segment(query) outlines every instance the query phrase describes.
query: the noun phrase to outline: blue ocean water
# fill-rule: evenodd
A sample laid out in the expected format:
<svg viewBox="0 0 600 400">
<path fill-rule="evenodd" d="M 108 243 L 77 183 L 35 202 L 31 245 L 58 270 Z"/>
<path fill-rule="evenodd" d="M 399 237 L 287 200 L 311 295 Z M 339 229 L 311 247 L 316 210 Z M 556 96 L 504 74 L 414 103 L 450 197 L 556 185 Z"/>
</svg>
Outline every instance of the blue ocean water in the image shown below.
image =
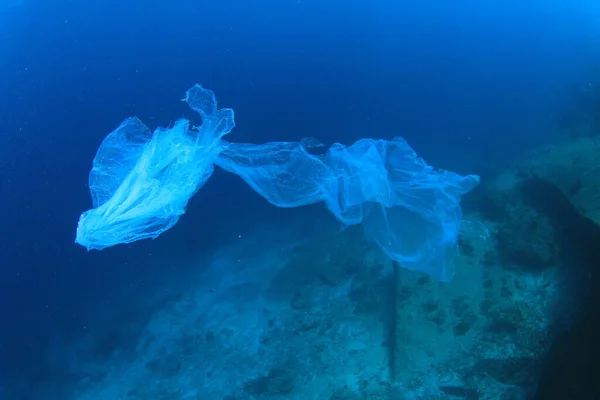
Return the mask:
<svg viewBox="0 0 600 400">
<path fill-rule="evenodd" d="M 350 1 L 158 1 L 48 2 L 21 0 L 0 5 L 0 310 L 0 381 L 6 399 L 102 398 L 82 395 L 93 384 L 103 385 L 106 365 L 144 357 L 140 342 L 148 323 L 167 305 L 179 304 L 182 293 L 193 289 L 197 272 L 215 252 L 262 230 L 269 231 L 249 247 L 272 247 L 264 240 L 289 235 L 271 230 L 302 226 L 296 233 L 304 243 L 326 232 L 337 232 L 335 222 L 321 208 L 279 209 L 266 203 L 238 179 L 219 170 L 190 203 L 180 223 L 157 239 L 90 252 L 73 243 L 79 214 L 92 206 L 86 180 L 96 151 L 103 138 L 128 116 L 137 116 L 151 127 L 166 126 L 183 115 L 198 120 L 179 100 L 194 82 L 214 90 L 221 105 L 235 109 L 237 126 L 227 139 L 238 142 L 298 141 L 309 135 L 325 143 L 350 143 L 365 137 L 390 139 L 400 134 L 431 165 L 464 174 L 495 175 L 526 151 L 564 134 L 564 121 L 593 119 L 600 60 L 600 6 L 591 1 L 456 2 Z M 257 382 L 250 391 L 257 398 L 297 398 L 286 392 L 260 392 Z M 165 394 L 128 396 L 113 391 L 109 398 L 196 398 Z M 239 365 L 240 382 L 258 377 L 246 360 Z M 213 397 L 199 393 L 197 398 L 226 398 L 215 388 Z M 214 273 L 214 279 L 231 271 L 224 267 Z M 219 288 L 201 292 L 208 296 Z"/>
</svg>

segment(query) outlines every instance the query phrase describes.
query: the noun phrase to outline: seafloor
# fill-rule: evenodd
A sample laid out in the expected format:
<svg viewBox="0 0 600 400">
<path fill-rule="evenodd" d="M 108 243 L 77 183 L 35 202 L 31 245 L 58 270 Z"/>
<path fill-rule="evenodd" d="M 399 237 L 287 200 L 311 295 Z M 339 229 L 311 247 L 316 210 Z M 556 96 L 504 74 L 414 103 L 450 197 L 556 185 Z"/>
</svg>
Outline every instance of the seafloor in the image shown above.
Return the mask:
<svg viewBox="0 0 600 400">
<path fill-rule="evenodd" d="M 327 399 L 331 400 L 428 399 L 523 399 L 535 386 L 544 356 L 556 332 L 577 312 L 577 270 L 585 270 L 585 260 L 569 252 L 582 252 L 566 245 L 579 226 L 564 226 L 565 220 L 577 217 L 593 224 L 600 222 L 600 163 L 595 156 L 599 149 L 593 139 L 581 138 L 539 148 L 495 177 L 489 177 L 465 204 L 467 222 L 485 224 L 490 236 L 462 235 L 456 275 L 451 283 L 438 283 L 420 273 L 397 269 L 364 237 L 361 227 L 343 228 L 323 210 L 322 218 L 297 217 L 278 223 L 264 224 L 193 262 L 195 266 L 184 278 L 139 301 L 114 307 L 71 347 L 60 366 L 62 379 L 41 381 L 39 391 L 60 392 L 76 400 L 224 399 L 229 400 Z"/>
</svg>

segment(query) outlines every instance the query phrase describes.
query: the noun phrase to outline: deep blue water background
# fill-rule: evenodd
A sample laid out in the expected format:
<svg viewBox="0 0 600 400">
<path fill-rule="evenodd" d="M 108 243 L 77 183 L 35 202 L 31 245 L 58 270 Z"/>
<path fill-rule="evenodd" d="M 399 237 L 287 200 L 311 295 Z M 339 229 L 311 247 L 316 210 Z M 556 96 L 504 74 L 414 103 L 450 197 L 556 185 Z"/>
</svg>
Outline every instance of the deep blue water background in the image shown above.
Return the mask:
<svg viewBox="0 0 600 400">
<path fill-rule="evenodd" d="M 73 243 L 78 214 L 92 206 L 86 184 L 92 159 L 101 140 L 126 117 L 136 115 L 150 126 L 165 125 L 182 115 L 193 116 L 180 100 L 188 87 L 197 82 L 214 91 L 221 105 L 235 109 L 237 126 L 227 139 L 234 141 L 298 140 L 311 135 L 326 143 L 350 143 L 360 138 L 402 136 L 431 164 L 464 173 L 490 174 L 526 149 L 553 137 L 561 110 L 574 106 L 573 92 L 584 93 L 600 74 L 600 7 L 596 2 L 530 1 L 513 2 L 437 1 L 217 1 L 26 1 L 0 5 L 0 379 L 40 379 L 47 374 L 50 361 L 70 339 L 84 332 L 100 310 L 127 306 L 115 304 L 112 297 L 130 287 L 131 301 L 157 290 L 166 277 L 186 273 L 177 268 L 200 252 L 209 249 L 266 219 L 286 218 L 287 211 L 268 206 L 236 178 L 219 171 L 190 204 L 189 212 L 173 230 L 155 240 L 89 253 Z"/>
</svg>

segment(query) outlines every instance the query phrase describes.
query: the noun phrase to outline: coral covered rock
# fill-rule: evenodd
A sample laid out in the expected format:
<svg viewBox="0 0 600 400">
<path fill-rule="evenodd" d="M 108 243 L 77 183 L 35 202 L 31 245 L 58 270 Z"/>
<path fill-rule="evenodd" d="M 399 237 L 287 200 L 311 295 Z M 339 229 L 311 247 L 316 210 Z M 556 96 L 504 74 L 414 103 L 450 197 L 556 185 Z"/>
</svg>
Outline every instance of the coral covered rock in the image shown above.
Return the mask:
<svg viewBox="0 0 600 400">
<path fill-rule="evenodd" d="M 581 214 L 593 220 L 596 224 L 600 225 L 600 143 L 596 137 L 586 137 L 557 144 L 544 146 L 533 153 L 525 165 L 532 175 L 542 179 L 558 187 Z"/>
<path fill-rule="evenodd" d="M 527 183 L 528 176 L 518 169 L 512 169 L 505 172 L 488 185 L 488 198 L 490 211 L 498 221 L 497 238 L 505 266 L 532 269 L 541 269 L 553 264 L 556 252 L 555 231 L 548 217 L 529 205 L 523 196 L 522 189 Z"/>
</svg>

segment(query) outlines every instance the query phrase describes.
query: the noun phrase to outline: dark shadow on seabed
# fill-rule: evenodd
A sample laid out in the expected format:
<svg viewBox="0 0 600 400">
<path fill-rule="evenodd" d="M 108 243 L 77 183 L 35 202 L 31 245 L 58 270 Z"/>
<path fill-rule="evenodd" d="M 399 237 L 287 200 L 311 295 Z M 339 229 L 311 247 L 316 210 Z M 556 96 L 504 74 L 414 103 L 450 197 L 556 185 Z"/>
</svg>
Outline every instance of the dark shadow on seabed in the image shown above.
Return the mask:
<svg viewBox="0 0 600 400">
<path fill-rule="evenodd" d="M 575 268 L 580 270 L 564 270 L 562 275 L 576 284 L 568 286 L 572 289 L 579 289 L 579 292 L 565 291 L 566 295 L 583 296 L 580 303 L 574 300 L 575 307 L 580 310 L 576 315 L 572 324 L 559 333 L 554 342 L 544 363 L 537 389 L 531 400 L 573 399 L 590 400 L 600 399 L 600 227 L 580 214 L 557 187 L 538 178 L 531 178 L 524 183 L 521 189 L 525 199 L 533 206 L 551 219 L 560 236 L 561 256 L 564 260 L 562 268 Z"/>
</svg>

